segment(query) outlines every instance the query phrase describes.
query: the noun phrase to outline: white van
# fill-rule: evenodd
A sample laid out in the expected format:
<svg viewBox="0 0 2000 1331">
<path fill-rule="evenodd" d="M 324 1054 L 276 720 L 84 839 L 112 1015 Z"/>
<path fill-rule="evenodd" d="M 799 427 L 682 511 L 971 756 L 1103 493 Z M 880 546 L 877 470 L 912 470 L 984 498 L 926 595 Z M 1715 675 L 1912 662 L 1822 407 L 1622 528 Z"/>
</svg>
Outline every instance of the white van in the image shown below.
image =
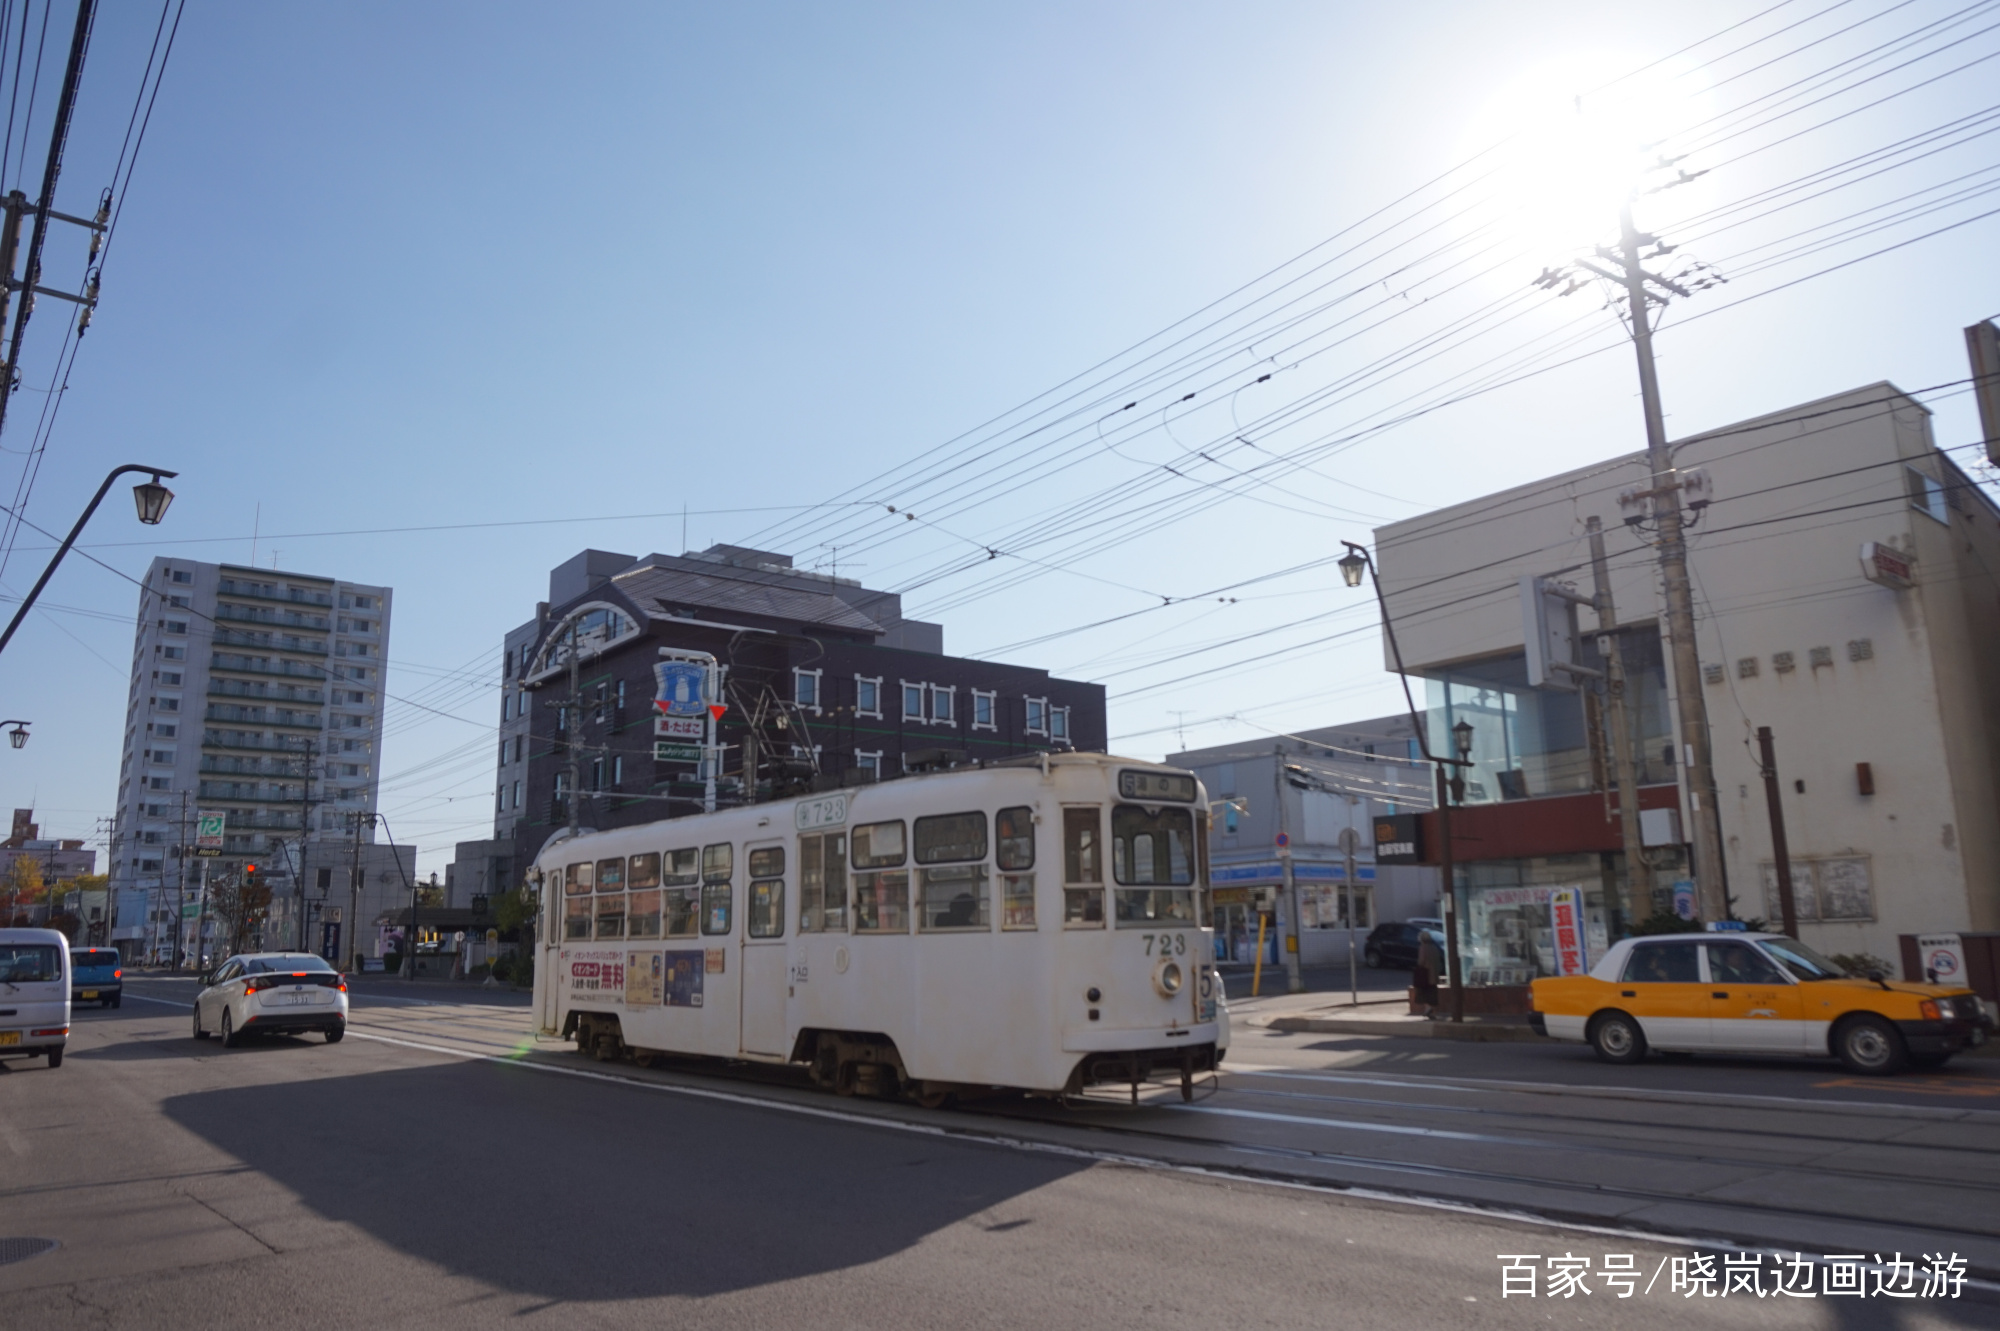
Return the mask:
<svg viewBox="0 0 2000 1331">
<path fill-rule="evenodd" d="M 68 939 L 58 931 L 45 929 L 0 928 L 0 1059 L 47 1056 L 50 1068 L 61 1066 L 70 1022 L 71 984 Z"/>
</svg>

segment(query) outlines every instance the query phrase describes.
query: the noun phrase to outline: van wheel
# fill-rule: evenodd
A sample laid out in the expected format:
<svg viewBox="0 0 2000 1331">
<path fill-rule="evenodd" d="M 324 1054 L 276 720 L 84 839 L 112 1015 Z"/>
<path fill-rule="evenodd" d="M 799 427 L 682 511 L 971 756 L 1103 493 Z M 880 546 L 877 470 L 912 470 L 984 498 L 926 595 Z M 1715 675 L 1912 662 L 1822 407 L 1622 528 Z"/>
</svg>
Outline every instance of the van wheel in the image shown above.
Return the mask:
<svg viewBox="0 0 2000 1331">
<path fill-rule="evenodd" d="M 1379 969 L 1382 965 L 1382 956 L 1377 948 L 1371 945 L 1365 948 L 1363 956 L 1364 964 L 1371 968 Z"/>
<path fill-rule="evenodd" d="M 122 994 L 110 1000 L 109 1006 L 115 1009 L 122 1006 Z"/>
<path fill-rule="evenodd" d="M 61 1047 L 56 1047 L 49 1050 L 47 1056 L 49 1069 L 55 1069 L 61 1066 L 65 1050 Z"/>
<path fill-rule="evenodd" d="M 1636 1020 L 1623 1012 L 1613 1011 L 1599 1015 L 1591 1024 L 1589 1038 L 1598 1056 L 1605 1061 L 1620 1064 L 1633 1064 L 1643 1060 L 1647 1051 L 1646 1040 Z"/>
<path fill-rule="evenodd" d="M 1889 1075 L 1901 1069 L 1909 1058 L 1900 1035 L 1887 1020 L 1871 1014 L 1852 1017 L 1834 1032 L 1833 1052 L 1849 1071 L 1864 1075 Z"/>
</svg>

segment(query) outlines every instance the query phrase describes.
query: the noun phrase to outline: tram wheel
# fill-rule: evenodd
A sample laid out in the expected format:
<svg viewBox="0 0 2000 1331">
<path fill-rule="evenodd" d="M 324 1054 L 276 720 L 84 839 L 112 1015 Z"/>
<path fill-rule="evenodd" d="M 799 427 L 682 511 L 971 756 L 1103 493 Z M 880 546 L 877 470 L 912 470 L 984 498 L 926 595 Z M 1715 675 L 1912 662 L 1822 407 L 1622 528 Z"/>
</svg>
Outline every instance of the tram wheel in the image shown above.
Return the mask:
<svg viewBox="0 0 2000 1331">
<path fill-rule="evenodd" d="M 850 1097 L 856 1094 L 858 1079 L 858 1069 L 856 1063 L 851 1060 L 843 1060 L 837 1067 L 833 1080 L 833 1090 L 839 1096 Z"/>
<path fill-rule="evenodd" d="M 954 1093 L 949 1088 L 933 1089 L 936 1083 L 922 1082 L 917 1085 L 923 1089 L 913 1090 L 912 1097 L 917 1105 L 928 1110 L 942 1109 L 955 1100 Z"/>
</svg>

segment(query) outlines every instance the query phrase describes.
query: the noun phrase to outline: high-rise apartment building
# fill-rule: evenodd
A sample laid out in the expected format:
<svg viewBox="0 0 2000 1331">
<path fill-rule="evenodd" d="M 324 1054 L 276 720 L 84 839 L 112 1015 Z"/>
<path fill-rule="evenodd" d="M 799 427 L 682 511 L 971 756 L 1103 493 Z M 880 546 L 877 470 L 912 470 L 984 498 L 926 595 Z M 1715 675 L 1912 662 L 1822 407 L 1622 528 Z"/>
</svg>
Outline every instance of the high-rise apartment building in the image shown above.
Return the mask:
<svg viewBox="0 0 2000 1331">
<path fill-rule="evenodd" d="M 210 868 L 256 863 L 269 877 L 278 900 L 291 896 L 299 872 L 316 898 L 326 878 L 345 890 L 356 814 L 374 812 L 379 774 L 383 689 L 392 595 L 390 589 L 271 569 L 156 557 L 147 573 L 139 609 L 110 868 L 119 903 L 117 934 L 121 940 L 147 938 L 183 883 L 196 881 L 195 860 L 175 856 L 176 847 L 193 844 L 196 809 L 225 811 L 226 847 Z M 372 843 L 372 823 L 360 836 Z"/>
</svg>

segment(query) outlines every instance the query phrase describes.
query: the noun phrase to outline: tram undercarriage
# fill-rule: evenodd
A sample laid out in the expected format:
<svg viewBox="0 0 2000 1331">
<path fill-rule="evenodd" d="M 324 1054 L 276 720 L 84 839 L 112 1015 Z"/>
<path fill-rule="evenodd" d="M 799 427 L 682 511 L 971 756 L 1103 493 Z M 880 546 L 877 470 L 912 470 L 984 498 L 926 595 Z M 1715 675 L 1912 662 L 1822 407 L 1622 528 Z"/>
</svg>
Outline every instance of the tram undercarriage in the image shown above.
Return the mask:
<svg viewBox="0 0 2000 1331">
<path fill-rule="evenodd" d="M 1008 1093 L 1021 1089 L 911 1078 L 892 1039 L 877 1033 L 807 1030 L 799 1033 L 790 1062 L 804 1064 L 813 1083 L 838 1095 L 891 1099 L 906 1098 L 926 1109 Z M 1197 1045 L 1094 1052 L 1079 1059 L 1063 1089 L 1050 1097 L 1067 1103 L 1098 1085 L 1128 1087 L 1132 1104 L 1137 1104 L 1141 1086 L 1178 1081 L 1183 1100 L 1193 1099 L 1198 1078 L 1214 1076 L 1222 1058 L 1213 1042 Z M 644 1066 L 672 1052 L 626 1045 L 616 1013 L 571 1012 L 562 1035 L 576 1040 L 578 1052 L 609 1062 L 628 1058 Z"/>
</svg>

